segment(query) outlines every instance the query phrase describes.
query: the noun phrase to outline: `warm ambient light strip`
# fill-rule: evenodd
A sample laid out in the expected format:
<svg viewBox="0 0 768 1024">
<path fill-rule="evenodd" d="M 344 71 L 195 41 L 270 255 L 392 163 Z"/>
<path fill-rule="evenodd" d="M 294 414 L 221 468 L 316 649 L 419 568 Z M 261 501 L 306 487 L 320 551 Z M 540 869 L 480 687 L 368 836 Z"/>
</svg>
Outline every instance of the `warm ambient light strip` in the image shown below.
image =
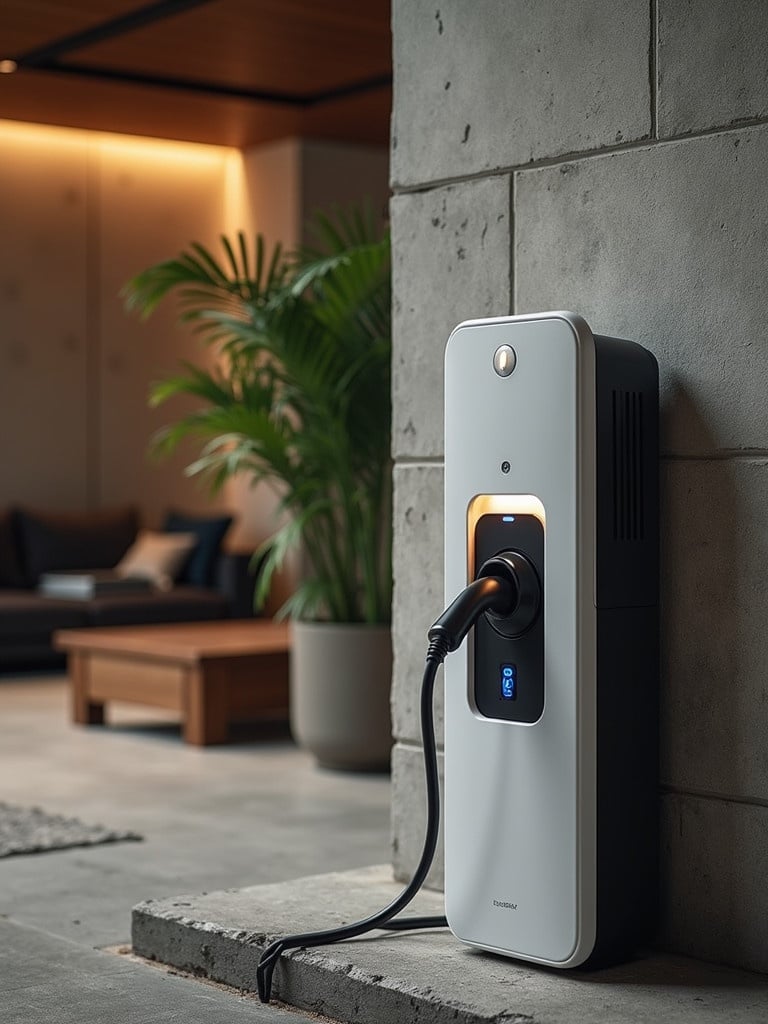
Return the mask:
<svg viewBox="0 0 768 1024">
<path fill-rule="evenodd" d="M 192 164 L 205 165 L 219 164 L 234 157 L 240 158 L 239 151 L 231 147 L 227 147 L 153 138 L 37 124 L 0 119 L 0 138 L 9 142 L 65 146 L 89 145 L 106 152 L 113 152 L 131 158 L 155 159 L 161 161 L 176 160 Z"/>
<path fill-rule="evenodd" d="M 529 494 L 496 494 L 494 495 L 477 495 L 470 501 L 467 512 L 467 526 L 468 582 L 474 578 L 475 562 L 474 542 L 476 526 L 482 516 L 488 514 L 532 515 L 540 520 L 546 536 L 546 526 L 545 509 L 539 498 Z"/>
<path fill-rule="evenodd" d="M 152 182 L 161 174 L 177 183 L 179 188 L 197 178 L 206 182 L 206 186 L 219 191 L 223 203 L 224 231 L 230 234 L 251 224 L 252 218 L 249 211 L 247 183 L 242 153 L 237 148 L 143 137 L 21 122 L 0 119 L 0 142 L 6 159 L 13 159 L 14 148 L 21 158 L 26 153 L 31 157 L 44 159 L 48 166 L 55 165 L 57 156 L 62 159 L 94 160 L 94 166 L 100 166 L 102 157 L 109 157 L 114 166 L 135 170 Z"/>
</svg>

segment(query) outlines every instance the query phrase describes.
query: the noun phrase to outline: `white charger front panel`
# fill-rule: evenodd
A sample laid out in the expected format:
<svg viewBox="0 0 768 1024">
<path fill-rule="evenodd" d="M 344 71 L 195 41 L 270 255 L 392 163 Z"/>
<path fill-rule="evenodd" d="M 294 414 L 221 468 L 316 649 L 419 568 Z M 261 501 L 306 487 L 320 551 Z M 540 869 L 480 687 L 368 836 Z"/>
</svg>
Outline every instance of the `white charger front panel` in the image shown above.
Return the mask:
<svg viewBox="0 0 768 1024">
<path fill-rule="evenodd" d="M 555 966 L 573 966 L 587 958 L 595 942 L 595 754 L 594 453 L 595 447 L 594 342 L 586 323 L 572 313 L 553 313 L 464 323 L 452 333 L 445 353 L 445 597 L 448 604 L 468 583 L 472 509 L 478 496 L 493 496 L 494 508 L 515 512 L 533 504 L 541 509 L 545 530 L 544 581 L 544 711 L 536 723 L 524 724 L 485 717 L 475 709 L 471 637 L 445 663 L 445 907 L 451 929 L 463 941 L 495 951 Z M 501 345 L 511 345 L 517 358 L 514 372 L 504 378 L 493 367 L 494 354 Z"/>
</svg>

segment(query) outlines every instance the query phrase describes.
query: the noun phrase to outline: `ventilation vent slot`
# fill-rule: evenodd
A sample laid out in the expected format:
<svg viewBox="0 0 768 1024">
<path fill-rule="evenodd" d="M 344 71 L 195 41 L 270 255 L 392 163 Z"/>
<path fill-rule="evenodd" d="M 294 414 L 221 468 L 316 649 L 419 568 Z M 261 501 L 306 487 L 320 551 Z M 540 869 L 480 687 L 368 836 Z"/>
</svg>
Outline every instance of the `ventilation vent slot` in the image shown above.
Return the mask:
<svg viewBox="0 0 768 1024">
<path fill-rule="evenodd" d="M 643 397 L 641 392 L 614 389 L 612 395 L 613 480 L 613 538 L 617 541 L 638 541 L 644 539 L 643 489 Z"/>
</svg>

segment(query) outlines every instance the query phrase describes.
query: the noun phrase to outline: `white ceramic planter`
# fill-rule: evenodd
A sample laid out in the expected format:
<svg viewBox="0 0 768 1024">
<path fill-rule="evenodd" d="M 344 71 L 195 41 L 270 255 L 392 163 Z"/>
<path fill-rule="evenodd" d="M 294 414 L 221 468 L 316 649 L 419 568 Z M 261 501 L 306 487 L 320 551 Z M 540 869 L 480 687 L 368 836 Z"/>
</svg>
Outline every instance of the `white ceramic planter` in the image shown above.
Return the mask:
<svg viewBox="0 0 768 1024">
<path fill-rule="evenodd" d="M 392 671 L 391 631 L 390 626 L 294 622 L 292 626 L 290 697 L 291 730 L 296 743 L 311 752 L 322 766 L 336 769 L 366 771 L 386 770 L 389 766 L 392 744 L 390 698 Z"/>
</svg>

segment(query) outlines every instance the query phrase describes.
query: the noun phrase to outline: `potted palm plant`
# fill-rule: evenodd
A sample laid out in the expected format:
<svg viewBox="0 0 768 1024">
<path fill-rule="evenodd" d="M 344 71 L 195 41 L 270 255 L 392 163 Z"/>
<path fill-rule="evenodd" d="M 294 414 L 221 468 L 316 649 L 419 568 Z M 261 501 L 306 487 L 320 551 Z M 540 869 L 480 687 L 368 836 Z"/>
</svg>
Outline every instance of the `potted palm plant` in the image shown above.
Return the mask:
<svg viewBox="0 0 768 1024">
<path fill-rule="evenodd" d="M 215 490 L 234 474 L 246 474 L 253 482 L 266 481 L 277 489 L 285 522 L 265 546 L 255 600 L 265 600 L 273 574 L 293 548 L 302 550 L 302 580 L 280 613 L 293 619 L 291 725 L 295 738 L 326 766 L 375 769 L 388 765 L 391 743 L 389 700 L 391 677 L 391 478 L 390 443 L 391 278 L 389 236 L 377 229 L 370 214 L 360 211 L 315 219 L 318 247 L 286 258 L 278 245 L 269 253 L 260 235 L 251 246 L 242 233 L 233 242 L 223 236 L 221 257 L 195 242 L 177 257 L 139 272 L 124 288 L 127 307 L 146 317 L 167 294 L 177 296 L 181 318 L 215 351 L 211 369 L 184 362 L 180 373 L 152 385 L 150 402 L 159 406 L 179 395 L 194 395 L 200 407 L 168 424 L 152 439 L 155 453 L 168 453 L 190 434 L 201 441 L 200 456 L 186 471 L 204 476 Z"/>
</svg>

